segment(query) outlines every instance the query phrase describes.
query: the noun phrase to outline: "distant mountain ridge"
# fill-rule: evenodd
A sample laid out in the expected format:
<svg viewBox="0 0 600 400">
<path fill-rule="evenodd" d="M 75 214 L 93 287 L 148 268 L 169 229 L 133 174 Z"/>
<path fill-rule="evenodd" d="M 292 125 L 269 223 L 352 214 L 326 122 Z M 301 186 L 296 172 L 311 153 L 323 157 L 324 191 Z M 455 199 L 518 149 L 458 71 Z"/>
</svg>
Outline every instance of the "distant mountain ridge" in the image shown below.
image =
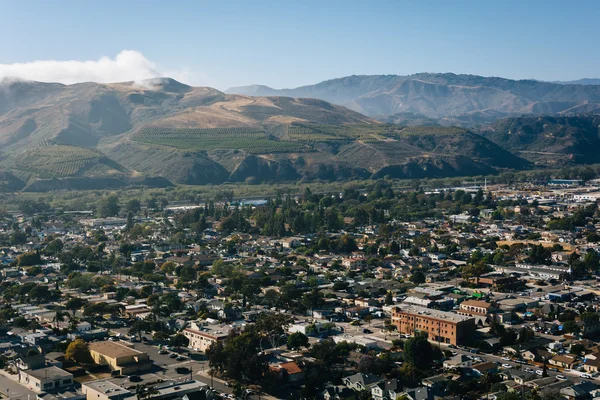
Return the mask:
<svg viewBox="0 0 600 400">
<path fill-rule="evenodd" d="M 270 96 L 227 94 L 209 87 L 192 87 L 168 78 L 106 84 L 84 83 L 71 85 L 6 80 L 0 83 L 0 192 L 119 188 L 130 185 L 165 187 L 175 184 L 195 185 L 393 178 L 399 179 L 448 177 L 492 174 L 500 171 L 526 169 L 536 163 L 542 166 L 600 162 L 596 149 L 600 147 L 599 116 L 561 114 L 571 103 L 561 100 L 566 93 L 582 102 L 576 110 L 594 110 L 597 87 L 520 81 L 462 75 L 419 74 L 408 78 L 396 76 L 354 76 L 302 88 L 301 92 L 285 91 L 287 95 L 303 94 L 298 98 L 281 96 L 282 92 L 256 85 L 248 91 Z M 353 107 L 375 112 L 378 108 L 394 111 L 405 108 L 431 110 L 432 118 L 413 111 L 400 111 L 378 121 L 345 107 L 316 97 L 325 95 L 340 101 L 352 98 Z M 478 130 L 446 126 L 454 121 L 483 123 L 494 118 L 494 124 L 484 124 Z M 503 118 L 508 112 L 499 109 L 517 104 L 529 111 L 525 116 Z M 530 102 L 532 97 L 547 98 L 544 102 Z M 539 117 L 536 113 L 559 114 Z"/>
<path fill-rule="evenodd" d="M 317 98 L 344 106 L 371 117 L 386 118 L 393 115 L 411 113 L 418 116 L 443 120 L 449 118 L 451 124 L 454 119 L 470 119 L 474 114 L 476 119 L 487 122 L 506 117 L 527 114 L 543 114 L 568 115 L 600 111 L 600 85 L 590 85 L 598 80 L 590 79 L 573 82 L 554 83 L 531 80 L 516 80 L 494 77 L 485 77 L 473 75 L 460 75 L 449 73 L 421 73 L 407 76 L 395 75 L 356 75 L 324 81 L 317 84 L 290 89 L 279 90 L 260 85 L 254 85 L 229 89 L 225 92 L 256 96 L 273 96 L 308 97 Z"/>
<path fill-rule="evenodd" d="M 600 85 L 600 79 L 598 78 L 582 78 L 582 79 L 571 81 L 556 81 L 553 83 L 565 84 L 586 85 Z"/>
</svg>

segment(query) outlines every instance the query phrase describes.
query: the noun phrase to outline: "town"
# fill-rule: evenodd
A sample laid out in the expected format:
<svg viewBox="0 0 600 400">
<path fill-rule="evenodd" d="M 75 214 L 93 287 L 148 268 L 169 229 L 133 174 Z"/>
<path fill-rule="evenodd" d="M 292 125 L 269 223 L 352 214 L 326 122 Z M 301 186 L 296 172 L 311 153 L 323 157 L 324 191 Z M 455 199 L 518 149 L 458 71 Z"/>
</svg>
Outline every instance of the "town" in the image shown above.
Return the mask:
<svg viewBox="0 0 600 400">
<path fill-rule="evenodd" d="M 23 200 L 17 210 L 4 209 L 0 216 L 1 307 L 0 312 L 0 393 L 7 398 L 24 400 L 229 399 L 489 399 L 574 400 L 600 398 L 600 317 L 598 308 L 600 255 L 600 188 L 597 181 L 551 180 L 541 183 L 463 185 L 458 187 L 398 189 L 386 180 L 374 181 L 366 191 L 349 189 L 333 194 L 313 193 L 308 186 L 300 196 L 282 193 L 257 201 L 237 201 L 230 194 L 174 206 L 164 199 L 122 199 L 118 191 L 104 196 L 94 210 L 57 210 L 44 201 Z"/>
</svg>

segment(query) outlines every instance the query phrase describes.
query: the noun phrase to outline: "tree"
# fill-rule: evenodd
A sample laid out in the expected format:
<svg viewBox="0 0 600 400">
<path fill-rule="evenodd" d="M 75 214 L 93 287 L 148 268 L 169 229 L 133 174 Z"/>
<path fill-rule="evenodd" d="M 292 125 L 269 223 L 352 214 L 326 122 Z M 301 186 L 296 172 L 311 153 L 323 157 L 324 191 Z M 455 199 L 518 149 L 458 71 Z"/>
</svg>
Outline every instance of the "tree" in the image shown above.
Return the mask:
<svg viewBox="0 0 600 400">
<path fill-rule="evenodd" d="M 390 305 L 394 304 L 393 297 L 391 291 L 389 291 L 386 293 L 385 300 L 385 305 Z"/>
<path fill-rule="evenodd" d="M 42 261 L 39 252 L 27 252 L 22 254 L 17 257 L 17 261 L 19 266 L 31 266 L 41 264 Z"/>
<path fill-rule="evenodd" d="M 138 214 L 141 209 L 141 204 L 139 200 L 137 199 L 131 199 L 126 203 L 125 210 L 134 214 Z"/>
<path fill-rule="evenodd" d="M 77 339 L 72 342 L 68 346 L 65 353 L 65 357 L 70 360 L 83 364 L 91 364 L 94 362 L 91 356 L 88 344 L 82 339 Z"/>
<path fill-rule="evenodd" d="M 100 217 L 113 217 L 119 215 L 120 207 L 118 203 L 118 197 L 115 195 L 110 195 L 102 198 L 99 202 L 97 212 Z"/>
<path fill-rule="evenodd" d="M 424 273 L 421 271 L 417 271 L 411 275 L 410 280 L 413 283 L 418 285 L 419 284 L 425 283 L 426 280 L 425 277 Z"/>
<path fill-rule="evenodd" d="M 582 354 L 585 350 L 585 346 L 584 345 L 580 343 L 575 343 L 577 344 L 572 344 L 570 348 L 570 353 L 573 354 L 578 355 Z"/>
<path fill-rule="evenodd" d="M 268 338 L 267 339 L 273 348 L 277 347 L 281 336 L 285 331 L 291 322 L 291 317 L 285 314 L 277 313 L 263 313 L 258 318 L 256 322 L 256 326 L 262 337 Z M 260 341 L 262 349 L 262 338 Z"/>
<path fill-rule="evenodd" d="M 73 318 L 75 316 L 75 312 L 80 309 L 87 304 L 87 301 L 77 297 L 72 297 L 67 301 L 66 305 L 66 309 L 70 310 L 72 313 Z"/>
<path fill-rule="evenodd" d="M 288 338 L 287 343 L 287 348 L 291 350 L 298 350 L 302 347 L 308 348 L 309 346 L 309 340 L 307 336 L 300 332 L 296 332 L 291 334 Z"/>
<path fill-rule="evenodd" d="M 53 322 L 55 323 L 55 327 L 58 328 L 60 327 L 60 322 L 63 322 L 65 318 L 69 316 L 69 314 L 59 308 L 55 310 L 55 314 L 53 318 Z"/>
<path fill-rule="evenodd" d="M 173 346 L 177 348 L 183 347 L 187 347 L 189 344 L 189 339 L 184 335 L 180 333 L 177 333 L 172 339 L 171 337 L 170 344 Z"/>
<path fill-rule="evenodd" d="M 128 332 L 131 335 L 138 335 L 139 339 L 140 341 L 142 337 L 142 333 L 151 329 L 149 322 L 142 320 L 136 320 L 129 329 Z"/>
<path fill-rule="evenodd" d="M 421 335 L 413 336 L 405 342 L 403 356 L 405 363 L 415 368 L 420 371 L 424 371 L 429 369 L 433 362 L 433 349 L 427 338 Z"/>
</svg>

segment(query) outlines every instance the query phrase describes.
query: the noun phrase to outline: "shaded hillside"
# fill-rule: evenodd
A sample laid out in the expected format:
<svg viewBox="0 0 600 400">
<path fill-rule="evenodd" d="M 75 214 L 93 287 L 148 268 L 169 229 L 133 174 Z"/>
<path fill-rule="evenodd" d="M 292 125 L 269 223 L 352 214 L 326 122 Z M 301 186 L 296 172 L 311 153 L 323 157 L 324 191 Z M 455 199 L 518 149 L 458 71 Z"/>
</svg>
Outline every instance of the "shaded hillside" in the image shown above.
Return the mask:
<svg viewBox="0 0 600 400">
<path fill-rule="evenodd" d="M 530 117 L 510 118 L 499 121 L 482 131 L 482 135 L 500 146 L 524 158 L 541 165 L 563 164 L 570 163 L 582 164 L 600 162 L 600 116 L 576 116 L 572 117 Z"/>
<path fill-rule="evenodd" d="M 190 184 L 215 184 L 225 182 L 275 182 L 301 180 L 326 180 L 365 179 L 386 167 L 410 164 L 410 169 L 403 173 L 423 177 L 467 175 L 493 172 L 498 168 L 520 169 L 529 166 L 526 161 L 506 151 L 483 137 L 460 128 L 446 127 L 406 127 L 366 124 L 340 125 L 293 123 L 269 132 L 253 128 L 176 129 L 171 128 L 143 130 L 125 137 L 130 139 L 103 144 L 101 148 L 108 156 L 135 172 L 163 176 L 174 182 Z M 448 156 L 461 156 L 454 160 Z"/>
<path fill-rule="evenodd" d="M 384 117 L 397 115 L 401 118 L 408 113 L 413 114 L 412 120 L 419 118 L 433 118 L 444 125 L 460 123 L 469 124 L 484 123 L 512 115 L 531 114 L 568 114 L 600 110 L 600 86 L 591 84 L 596 80 L 586 80 L 570 83 L 554 83 L 529 80 L 516 80 L 468 75 L 421 73 L 408 76 L 384 75 L 362 76 L 352 76 L 325 81 L 317 84 L 291 89 L 278 90 L 259 85 L 231 88 L 226 92 L 257 96 L 270 96 L 281 95 L 293 97 L 313 97 L 339 104 L 372 117 Z M 449 117 L 452 121 L 448 123 L 440 122 Z"/>
</svg>

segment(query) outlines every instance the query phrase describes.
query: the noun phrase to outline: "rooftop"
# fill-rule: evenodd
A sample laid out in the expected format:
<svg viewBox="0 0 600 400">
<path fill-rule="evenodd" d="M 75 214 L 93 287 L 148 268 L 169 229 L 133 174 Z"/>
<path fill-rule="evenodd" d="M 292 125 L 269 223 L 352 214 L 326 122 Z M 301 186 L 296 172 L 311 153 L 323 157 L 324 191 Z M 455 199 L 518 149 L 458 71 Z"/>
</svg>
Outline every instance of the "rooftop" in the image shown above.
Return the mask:
<svg viewBox="0 0 600 400">
<path fill-rule="evenodd" d="M 116 342 L 106 341 L 100 342 L 93 342 L 89 343 L 90 351 L 94 351 L 108 357 L 113 358 L 117 358 L 127 356 L 133 356 L 138 355 L 144 353 L 139 351 Z"/>
<path fill-rule="evenodd" d="M 25 372 L 29 375 L 41 380 L 48 380 L 46 379 L 52 380 L 58 378 L 68 377 L 72 377 L 72 374 L 62 369 L 55 366 L 43 368 L 32 370 L 28 370 Z"/>
<path fill-rule="evenodd" d="M 112 396 L 117 395 L 124 395 L 131 392 L 109 381 L 105 380 L 97 380 L 83 383 L 82 386 L 87 387 L 94 390 L 102 393 L 109 394 Z"/>
<path fill-rule="evenodd" d="M 401 307 L 397 307 L 398 311 L 404 313 L 417 315 L 421 315 L 425 317 L 441 319 L 447 320 L 453 322 L 462 322 L 473 319 L 472 317 L 461 315 L 455 313 L 432 309 L 411 305 L 404 305 L 404 303 Z"/>
</svg>

